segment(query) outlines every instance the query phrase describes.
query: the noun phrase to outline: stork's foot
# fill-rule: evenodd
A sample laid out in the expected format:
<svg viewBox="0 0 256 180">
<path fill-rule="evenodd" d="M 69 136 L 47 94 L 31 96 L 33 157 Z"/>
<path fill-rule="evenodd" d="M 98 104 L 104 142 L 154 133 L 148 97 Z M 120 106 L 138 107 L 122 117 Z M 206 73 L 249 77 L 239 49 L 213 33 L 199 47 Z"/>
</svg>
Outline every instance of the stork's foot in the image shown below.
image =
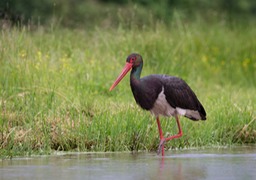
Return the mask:
<svg viewBox="0 0 256 180">
<path fill-rule="evenodd" d="M 164 144 L 166 140 L 164 137 L 162 140 L 161 138 L 161 140 L 158 147 L 157 154 L 159 155 L 162 150 L 162 154 L 163 156 L 164 148 Z"/>
</svg>

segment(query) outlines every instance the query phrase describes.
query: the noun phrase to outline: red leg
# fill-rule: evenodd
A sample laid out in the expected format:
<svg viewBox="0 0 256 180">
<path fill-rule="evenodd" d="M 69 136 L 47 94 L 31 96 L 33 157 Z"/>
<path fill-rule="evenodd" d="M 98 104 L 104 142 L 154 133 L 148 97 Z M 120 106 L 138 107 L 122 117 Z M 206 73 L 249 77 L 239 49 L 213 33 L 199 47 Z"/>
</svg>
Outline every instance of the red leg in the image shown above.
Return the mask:
<svg viewBox="0 0 256 180">
<path fill-rule="evenodd" d="M 159 145 L 157 154 L 160 154 L 160 148 L 162 151 L 162 156 L 164 156 L 164 146 L 165 138 L 164 138 L 161 126 L 160 121 L 158 116 L 157 118 L 157 123 L 159 132 L 160 140 L 160 144 Z"/>
<path fill-rule="evenodd" d="M 172 140 L 170 139 L 178 138 L 182 136 L 182 131 L 179 120 L 178 116 L 175 116 L 176 121 L 178 126 L 179 131 L 178 134 L 165 138 L 164 138 L 160 123 L 159 117 L 157 117 L 157 122 L 160 138 L 160 142 L 157 153 L 160 154 L 160 149 L 162 149 L 162 156 L 164 156 L 164 145 L 165 141 Z"/>
<path fill-rule="evenodd" d="M 167 138 L 165 138 L 166 141 L 176 138 L 178 138 L 182 136 L 182 131 L 179 120 L 178 116 L 175 116 L 176 121 L 178 126 L 179 132 L 178 134 L 171 136 Z"/>
</svg>

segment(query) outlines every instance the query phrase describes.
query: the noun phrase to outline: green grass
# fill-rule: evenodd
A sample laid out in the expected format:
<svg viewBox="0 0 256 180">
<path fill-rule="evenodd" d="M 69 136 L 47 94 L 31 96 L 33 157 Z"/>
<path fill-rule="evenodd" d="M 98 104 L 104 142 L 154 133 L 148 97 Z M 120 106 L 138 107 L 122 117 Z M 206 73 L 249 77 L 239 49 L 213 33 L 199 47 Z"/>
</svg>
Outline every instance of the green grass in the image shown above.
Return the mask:
<svg viewBox="0 0 256 180">
<path fill-rule="evenodd" d="M 25 30 L 14 30 L 2 31 L 0 37 L 0 149 L 0 156 L 9 156 L 39 154 L 50 154 L 53 150 L 66 151 L 135 151 L 140 150 L 155 151 L 159 142 L 157 127 L 155 120 L 148 112 L 142 110 L 136 105 L 129 87 L 129 76 L 124 79 L 113 92 L 109 92 L 109 88 L 123 67 L 126 57 L 132 52 L 139 52 L 144 57 L 144 68 L 141 76 L 152 74 L 167 74 L 182 77 L 194 90 L 207 111 L 207 121 L 194 122 L 182 117 L 181 122 L 184 134 L 182 138 L 166 143 L 166 148 L 180 148 L 210 146 L 221 146 L 237 144 L 254 144 L 256 140 L 256 88 L 256 29 L 254 24 L 231 27 L 224 23 L 216 23 L 210 24 L 197 22 L 193 23 L 183 23 L 178 20 L 170 27 L 157 22 L 153 28 L 149 28 L 127 30 L 121 27 L 102 31 L 99 27 L 89 31 L 58 29 L 51 31 L 40 29 L 32 32 Z M 161 118 L 162 126 L 166 134 L 173 134 L 178 131 L 174 119 Z"/>
</svg>

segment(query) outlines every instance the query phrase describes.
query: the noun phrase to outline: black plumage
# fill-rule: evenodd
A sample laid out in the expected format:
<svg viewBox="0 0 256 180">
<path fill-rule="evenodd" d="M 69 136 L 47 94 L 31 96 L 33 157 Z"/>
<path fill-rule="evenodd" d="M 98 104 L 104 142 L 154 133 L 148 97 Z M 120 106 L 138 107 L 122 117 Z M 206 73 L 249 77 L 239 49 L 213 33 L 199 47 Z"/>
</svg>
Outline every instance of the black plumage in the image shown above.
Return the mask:
<svg viewBox="0 0 256 180">
<path fill-rule="evenodd" d="M 166 99 L 170 106 L 174 108 L 178 107 L 184 109 L 198 111 L 200 115 L 202 120 L 206 120 L 206 113 L 203 106 L 198 99 L 195 94 L 185 81 L 177 77 L 165 75 L 150 75 L 139 79 L 139 81 L 135 80 L 131 77 L 130 83 L 133 94 L 136 101 L 143 109 L 148 110 L 152 109 L 155 102 L 163 88 L 164 88 L 164 92 Z M 189 117 L 191 120 L 197 120 L 193 118 Z"/>
<path fill-rule="evenodd" d="M 182 132 L 178 116 L 182 115 L 192 120 L 206 120 L 206 112 L 204 108 L 200 102 L 195 94 L 185 81 L 177 77 L 165 75 L 158 75 L 156 74 L 147 76 L 140 78 L 141 73 L 143 65 L 143 61 L 141 55 L 134 53 L 127 57 L 126 64 L 121 73 L 113 84 L 110 88 L 111 91 L 122 79 L 128 72 L 132 69 L 130 76 L 130 86 L 136 102 L 138 104 L 144 109 L 150 111 L 156 116 L 160 139 L 160 143 L 158 149 L 158 154 L 162 148 L 162 155 L 164 155 L 164 142 L 172 139 L 182 137 Z M 165 138 L 163 134 L 162 129 L 160 124 L 159 115 L 168 116 L 174 116 L 176 120 L 179 130 L 178 134 Z"/>
</svg>

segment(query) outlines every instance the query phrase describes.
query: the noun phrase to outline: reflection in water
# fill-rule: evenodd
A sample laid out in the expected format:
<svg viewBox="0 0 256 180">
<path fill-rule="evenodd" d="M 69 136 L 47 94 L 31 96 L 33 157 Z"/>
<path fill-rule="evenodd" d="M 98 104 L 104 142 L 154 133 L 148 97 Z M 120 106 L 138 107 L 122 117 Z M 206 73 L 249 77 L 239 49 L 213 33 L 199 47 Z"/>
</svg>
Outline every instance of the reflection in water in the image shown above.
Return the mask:
<svg viewBox="0 0 256 180">
<path fill-rule="evenodd" d="M 187 179 L 204 179 L 206 178 L 206 174 L 205 167 L 203 164 L 199 166 L 193 161 L 194 162 L 188 163 L 189 159 L 185 159 L 186 163 L 184 163 L 176 159 L 174 159 L 170 156 L 171 157 L 161 157 L 159 160 L 160 163 L 158 171 L 157 179 L 161 179 L 159 180 L 166 179 L 184 180 Z"/>
<path fill-rule="evenodd" d="M 225 149 L 201 150 L 189 150 L 171 151 L 167 152 L 165 157 L 158 156 L 154 153 L 139 153 L 135 154 L 125 153 L 94 153 L 90 154 L 86 153 L 77 153 L 62 155 L 27 158 L 15 158 L 11 160 L 0 160 L 0 179 L 8 180 L 17 179 L 74 179 L 91 179 L 96 180 L 101 179 L 108 180 L 123 179 L 127 180 L 142 179 L 156 179 L 163 180 L 167 179 L 171 180 L 202 179 L 256 179 L 255 165 L 256 163 L 256 147 L 249 147 L 245 148 Z"/>
</svg>

